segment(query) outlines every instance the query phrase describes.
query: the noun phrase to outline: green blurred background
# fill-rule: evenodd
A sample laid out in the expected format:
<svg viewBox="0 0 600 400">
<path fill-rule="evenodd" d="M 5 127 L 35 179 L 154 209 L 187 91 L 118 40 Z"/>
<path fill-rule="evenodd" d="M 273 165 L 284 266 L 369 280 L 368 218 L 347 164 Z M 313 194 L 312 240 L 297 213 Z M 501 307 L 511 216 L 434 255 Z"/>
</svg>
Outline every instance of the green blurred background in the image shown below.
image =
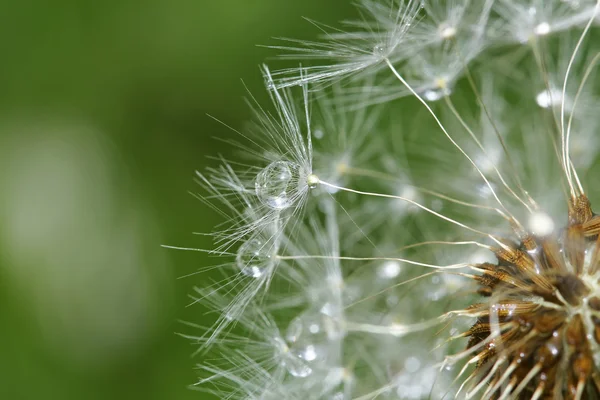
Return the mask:
<svg viewBox="0 0 600 400">
<path fill-rule="evenodd" d="M 180 320 L 202 323 L 204 316 L 199 307 L 187 307 L 193 286 L 209 278 L 205 274 L 177 279 L 211 263 L 203 254 L 165 250 L 159 244 L 210 248 L 211 240 L 191 233 L 210 231 L 220 218 L 187 192 L 197 191 L 192 174 L 212 162 L 205 156 L 232 151 L 213 137 L 235 136 L 231 131 L 207 117 L 208 113 L 238 128 L 251 116 L 244 103 L 242 79 L 259 99 L 266 99 L 257 65 L 277 53 L 255 45 L 274 43 L 273 36 L 314 38 L 318 30 L 300 17 L 304 15 L 329 24 L 353 14 L 349 0 L 233 0 L 229 1 L 185 0 L 114 1 L 62 0 L 51 2 L 29 0 L 3 2 L 0 14 L 0 399 L 206 399 L 210 396 L 186 388 L 195 381 L 194 365 L 203 360 L 190 357 L 194 347 L 174 333 L 183 329 Z"/>
</svg>

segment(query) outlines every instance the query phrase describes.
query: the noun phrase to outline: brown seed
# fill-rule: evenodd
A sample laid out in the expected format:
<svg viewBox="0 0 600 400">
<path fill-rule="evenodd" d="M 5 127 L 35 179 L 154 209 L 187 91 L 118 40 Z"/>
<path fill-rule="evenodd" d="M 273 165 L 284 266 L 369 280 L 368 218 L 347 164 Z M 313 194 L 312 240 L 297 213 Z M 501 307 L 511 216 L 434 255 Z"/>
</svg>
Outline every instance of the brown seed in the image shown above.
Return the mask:
<svg viewBox="0 0 600 400">
<path fill-rule="evenodd" d="M 596 295 L 588 300 L 588 304 L 593 310 L 600 311 L 600 297 L 599 299 Z"/>
<path fill-rule="evenodd" d="M 593 214 L 589 200 L 586 195 L 583 194 L 576 197 L 572 198 L 569 204 L 569 222 L 571 225 L 576 224 L 581 224 L 586 222 L 592 218 Z"/>
<path fill-rule="evenodd" d="M 559 358 L 562 354 L 562 339 L 560 334 L 556 330 L 552 337 L 536 350 L 535 357 L 536 363 L 540 363 L 547 367 L 554 364 Z"/>
<path fill-rule="evenodd" d="M 593 367 L 593 360 L 591 356 L 587 350 L 585 353 L 581 352 L 575 353 L 571 358 L 571 370 L 575 377 L 576 377 L 577 381 L 582 380 L 586 380 L 590 377 Z"/>
<path fill-rule="evenodd" d="M 535 329 L 541 334 L 549 334 L 557 329 L 564 323 L 565 319 L 565 313 L 557 310 L 548 310 L 535 317 L 534 323 Z"/>
<path fill-rule="evenodd" d="M 566 339 L 568 344 L 575 347 L 582 346 L 586 341 L 585 330 L 581 316 L 577 313 L 567 325 L 566 334 Z"/>
</svg>

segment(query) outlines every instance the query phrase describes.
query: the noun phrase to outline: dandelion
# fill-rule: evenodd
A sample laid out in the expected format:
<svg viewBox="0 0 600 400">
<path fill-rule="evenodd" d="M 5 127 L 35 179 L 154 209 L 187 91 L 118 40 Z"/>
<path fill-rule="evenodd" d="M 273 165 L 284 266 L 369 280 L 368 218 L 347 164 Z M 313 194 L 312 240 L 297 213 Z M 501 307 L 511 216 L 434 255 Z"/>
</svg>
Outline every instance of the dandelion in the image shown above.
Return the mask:
<svg viewBox="0 0 600 400">
<path fill-rule="evenodd" d="M 198 176 L 204 188 L 202 199 L 224 215 L 229 224 L 215 233 L 216 248 L 205 250 L 222 259 L 223 280 L 198 288 L 195 300 L 218 314 L 215 327 L 188 327 L 203 356 L 197 388 L 230 399 L 332 399 L 337 400 L 455 398 L 508 399 L 600 399 L 600 218 L 592 211 L 599 191 L 592 185 L 598 163 L 595 68 L 600 58 L 593 44 L 600 1 L 389 1 L 361 0 L 362 20 L 344 23 L 344 30 L 327 28 L 323 40 L 277 47 L 289 57 L 325 63 L 263 73 L 274 104 L 274 115 L 255 105 L 258 115 L 251 134 L 239 133 L 248 143 L 240 146 L 251 156 L 244 161 L 229 161 Z"/>
</svg>

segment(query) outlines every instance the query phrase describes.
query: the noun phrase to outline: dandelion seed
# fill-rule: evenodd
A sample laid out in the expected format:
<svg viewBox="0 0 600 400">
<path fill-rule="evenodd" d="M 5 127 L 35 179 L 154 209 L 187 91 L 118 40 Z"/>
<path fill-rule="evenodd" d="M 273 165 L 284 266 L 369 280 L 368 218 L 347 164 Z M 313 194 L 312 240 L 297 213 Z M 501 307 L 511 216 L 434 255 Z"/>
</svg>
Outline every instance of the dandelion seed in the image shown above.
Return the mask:
<svg viewBox="0 0 600 400">
<path fill-rule="evenodd" d="M 334 60 L 336 64 L 305 68 L 302 78 L 298 79 L 298 68 L 277 71 L 274 75 L 277 87 L 285 87 L 309 83 L 327 83 L 334 80 L 338 80 L 364 72 L 368 74 L 370 68 L 374 68 L 370 73 L 376 73 L 384 58 L 391 58 L 398 61 L 407 59 L 419 50 L 419 45 L 407 40 L 407 32 L 416 20 L 420 7 L 420 1 L 412 0 L 385 0 L 381 2 L 373 0 L 363 0 L 360 4 L 361 9 L 370 19 L 347 22 L 347 26 L 355 31 L 346 31 L 323 28 L 324 33 L 322 42 L 299 41 L 286 39 L 293 46 L 269 46 L 287 52 L 281 58 L 329 60 Z"/>
</svg>

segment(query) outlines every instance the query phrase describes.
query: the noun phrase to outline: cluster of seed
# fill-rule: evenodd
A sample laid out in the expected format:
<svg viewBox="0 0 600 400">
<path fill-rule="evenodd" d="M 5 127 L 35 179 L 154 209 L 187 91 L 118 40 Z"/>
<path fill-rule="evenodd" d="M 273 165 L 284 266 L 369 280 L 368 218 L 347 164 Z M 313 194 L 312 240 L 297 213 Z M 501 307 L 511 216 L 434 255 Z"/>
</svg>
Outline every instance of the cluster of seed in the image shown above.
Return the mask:
<svg viewBox="0 0 600 400">
<path fill-rule="evenodd" d="M 498 264 L 485 263 L 478 266 L 482 272 L 474 278 L 481 286 L 478 292 L 490 301 L 474 305 L 466 310 L 467 314 L 477 318 L 477 322 L 463 335 L 469 337 L 468 348 L 475 352 L 476 369 L 473 376 L 478 390 L 485 384 L 484 398 L 552 399 L 597 399 L 600 395 L 600 372 L 596 363 L 600 341 L 600 250 L 598 240 L 600 229 L 600 218 L 593 215 L 587 197 L 581 196 L 571 201 L 568 226 L 561 232 L 544 237 L 526 236 L 517 244 L 508 244 L 495 250 Z"/>
</svg>

